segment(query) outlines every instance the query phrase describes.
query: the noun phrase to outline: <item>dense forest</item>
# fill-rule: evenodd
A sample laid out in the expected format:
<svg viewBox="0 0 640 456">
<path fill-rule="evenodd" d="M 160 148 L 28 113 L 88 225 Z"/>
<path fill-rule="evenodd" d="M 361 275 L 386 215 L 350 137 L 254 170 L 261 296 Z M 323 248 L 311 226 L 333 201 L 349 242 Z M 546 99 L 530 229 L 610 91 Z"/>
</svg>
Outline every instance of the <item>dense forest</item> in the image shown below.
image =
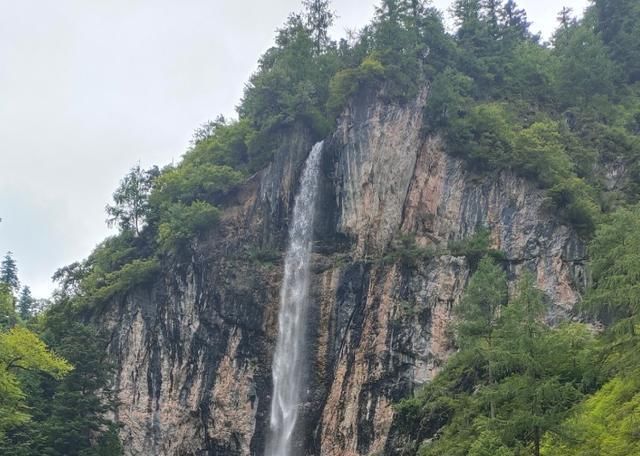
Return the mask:
<svg viewBox="0 0 640 456">
<path fill-rule="evenodd" d="M 167 262 L 188 261 L 199 237 L 214 229 L 230 193 L 268 163 L 283 133 L 301 124 L 319 140 L 331 133 L 341 112 L 353 98 L 374 94 L 390 104 L 404 104 L 428 90 L 423 134 L 442 137 L 449 153 L 462 158 L 474 172 L 494 174 L 506 168 L 534 182 L 546 192 L 546 207 L 589 242 L 590 284 L 570 322 L 547 321 L 547 303 L 531 277 L 524 277 L 515 293 L 509 293 L 500 253 L 477 247 L 474 272 L 450 329 L 453 353 L 434 381 L 397 404 L 399 442 L 404 455 L 640 455 L 640 337 L 637 333 L 640 316 L 640 152 L 640 3 L 635 0 L 594 0 L 580 20 L 566 7 L 558 13 L 558 28 L 548 43 L 532 32 L 525 12 L 512 0 L 454 0 L 452 8 L 456 32 L 446 32 L 442 13 L 423 0 L 382 0 L 370 25 L 336 42 L 328 32 L 336 16 L 328 0 L 307 0 L 301 13 L 292 14 L 276 33 L 275 44 L 260 59 L 258 69 L 248 82 L 234 121 L 221 117 L 198 128 L 181 162 L 161 169 L 134 167 L 122 180 L 106 210 L 109 222 L 119 233 L 105 240 L 84 260 L 62 268 L 53 275 L 60 287 L 46 306 L 33 300 L 27 287 L 20 288 L 17 267 L 9 253 L 4 259 L 0 276 L 0 450 L 3 455 L 117 455 L 123 452 L 109 411 L 114 408 L 104 334 L 90 322 L 92 312 L 157 274 Z M 246 247 L 258 257 L 270 254 L 254 246 Z"/>
</svg>

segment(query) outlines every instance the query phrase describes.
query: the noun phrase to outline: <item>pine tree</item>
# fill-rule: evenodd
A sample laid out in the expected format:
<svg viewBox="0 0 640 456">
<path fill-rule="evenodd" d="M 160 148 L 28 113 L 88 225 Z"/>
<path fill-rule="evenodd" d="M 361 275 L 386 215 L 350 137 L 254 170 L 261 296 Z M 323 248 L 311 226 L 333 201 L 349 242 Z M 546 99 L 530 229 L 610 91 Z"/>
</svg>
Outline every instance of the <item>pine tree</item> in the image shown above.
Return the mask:
<svg viewBox="0 0 640 456">
<path fill-rule="evenodd" d="M 305 16 L 307 27 L 309 27 L 314 44 L 316 54 L 320 54 L 329 44 L 330 40 L 328 32 L 329 28 L 333 25 L 336 15 L 331 9 L 329 0 L 304 0 L 303 4 L 305 8 Z"/>
<path fill-rule="evenodd" d="M 18 277 L 18 270 L 17 265 L 14 259 L 11 251 L 6 253 L 6 254 L 0 265 L 0 283 L 6 284 L 10 288 L 13 293 L 17 293 L 20 288 L 20 285 Z"/>
<path fill-rule="evenodd" d="M 17 309 L 19 315 L 22 320 L 28 320 L 33 315 L 34 311 L 34 307 L 35 301 L 31 294 L 31 291 L 29 287 L 25 285 L 22 289 L 20 295 L 18 299 Z"/>
</svg>

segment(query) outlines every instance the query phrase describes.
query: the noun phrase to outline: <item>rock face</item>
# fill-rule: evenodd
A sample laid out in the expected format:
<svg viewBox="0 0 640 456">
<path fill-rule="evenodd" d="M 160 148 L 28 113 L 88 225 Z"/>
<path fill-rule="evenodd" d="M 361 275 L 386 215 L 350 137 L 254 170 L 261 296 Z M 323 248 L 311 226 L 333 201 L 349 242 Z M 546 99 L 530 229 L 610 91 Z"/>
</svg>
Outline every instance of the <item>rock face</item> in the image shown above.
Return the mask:
<svg viewBox="0 0 640 456">
<path fill-rule="evenodd" d="M 513 174 L 475 175 L 462 161 L 447 154 L 440 140 L 420 133 L 426 91 L 405 106 L 383 104 L 370 95 L 349 106 L 324 148 L 313 266 L 313 307 L 309 324 L 309 401 L 304 404 L 300 428 L 307 454 L 345 456 L 393 453 L 388 440 L 394 417 L 393 403 L 432 378 L 451 351 L 447 334 L 452 308 L 460 299 L 472 269 L 467 258 L 446 253 L 447 242 L 468 238 L 482 228 L 489 230 L 493 247 L 502 251 L 512 284 L 525 269 L 532 272 L 550 301 L 549 319 L 569 315 L 584 284 L 584 246 L 576 234 L 546 211 L 543 192 Z M 282 250 L 286 245 L 287 225 L 301 167 L 313 143 L 303 127 L 284 132 L 272 165 L 254 176 L 231 198 L 220 227 L 205 239 L 199 239 L 192 258 L 167 260 L 156 283 L 137 290 L 106 307 L 95 319 L 111 333 L 110 351 L 117 368 L 115 383 L 120 403 L 117 414 L 127 455 L 263 455 L 269 415 L 272 355 L 276 335 L 279 286 L 282 278 Z M 434 255 L 408 263 L 392 255 L 400 239 L 412 238 L 423 249 L 433 248 Z"/>
</svg>

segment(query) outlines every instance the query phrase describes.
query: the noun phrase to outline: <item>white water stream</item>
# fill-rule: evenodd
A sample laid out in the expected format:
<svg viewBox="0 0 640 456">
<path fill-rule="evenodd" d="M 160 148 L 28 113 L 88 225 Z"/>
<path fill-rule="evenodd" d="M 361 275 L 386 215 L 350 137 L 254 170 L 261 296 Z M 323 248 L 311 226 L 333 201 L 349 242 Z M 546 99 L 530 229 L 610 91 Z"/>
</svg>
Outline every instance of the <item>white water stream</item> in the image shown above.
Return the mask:
<svg viewBox="0 0 640 456">
<path fill-rule="evenodd" d="M 318 179 L 320 160 L 323 142 L 314 145 L 306 161 L 301 179 L 298 193 L 295 197 L 293 215 L 289 230 L 289 242 L 285 262 L 284 276 L 280 294 L 279 329 L 272 369 L 273 387 L 270 421 L 270 432 L 267 452 L 267 456 L 292 456 L 292 442 L 302 400 L 304 362 L 305 329 L 307 310 L 309 303 L 310 261 L 313 233 L 315 206 L 318 188 Z"/>
</svg>

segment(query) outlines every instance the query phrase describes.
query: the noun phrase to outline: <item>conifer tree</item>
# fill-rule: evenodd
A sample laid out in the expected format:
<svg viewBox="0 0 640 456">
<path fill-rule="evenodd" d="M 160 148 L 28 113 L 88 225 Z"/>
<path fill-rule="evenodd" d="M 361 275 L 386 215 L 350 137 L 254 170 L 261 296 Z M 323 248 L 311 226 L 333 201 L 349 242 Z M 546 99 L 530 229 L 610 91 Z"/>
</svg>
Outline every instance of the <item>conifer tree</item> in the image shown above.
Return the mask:
<svg viewBox="0 0 640 456">
<path fill-rule="evenodd" d="M 500 322 L 501 307 L 507 303 L 507 287 L 506 276 L 500 267 L 496 265 L 490 257 L 485 257 L 480 262 L 477 270 L 470 281 L 464 297 L 456 311 L 459 321 L 456 326 L 456 334 L 460 348 L 480 351 L 486 360 L 487 365 L 488 381 L 490 385 L 494 383 L 495 345 L 495 334 Z M 490 404 L 491 419 L 495 417 L 495 403 L 491 399 Z"/>
<path fill-rule="evenodd" d="M 330 0 L 305 0 L 303 4 L 305 8 L 305 16 L 307 27 L 309 27 L 314 44 L 315 53 L 320 54 L 329 44 L 330 40 L 328 32 L 330 27 L 333 25 L 336 15 L 331 9 Z"/>
<path fill-rule="evenodd" d="M 18 277 L 18 270 L 17 265 L 13 257 L 13 253 L 11 251 L 7 252 L 0 265 L 0 283 L 6 284 L 10 288 L 13 293 L 17 293 L 20 288 L 20 283 Z"/>
<path fill-rule="evenodd" d="M 29 287 L 25 285 L 22 289 L 19 298 L 18 297 L 17 310 L 19 315 L 22 320 L 28 320 L 33 314 L 35 301 L 31 294 L 31 291 Z"/>
</svg>

